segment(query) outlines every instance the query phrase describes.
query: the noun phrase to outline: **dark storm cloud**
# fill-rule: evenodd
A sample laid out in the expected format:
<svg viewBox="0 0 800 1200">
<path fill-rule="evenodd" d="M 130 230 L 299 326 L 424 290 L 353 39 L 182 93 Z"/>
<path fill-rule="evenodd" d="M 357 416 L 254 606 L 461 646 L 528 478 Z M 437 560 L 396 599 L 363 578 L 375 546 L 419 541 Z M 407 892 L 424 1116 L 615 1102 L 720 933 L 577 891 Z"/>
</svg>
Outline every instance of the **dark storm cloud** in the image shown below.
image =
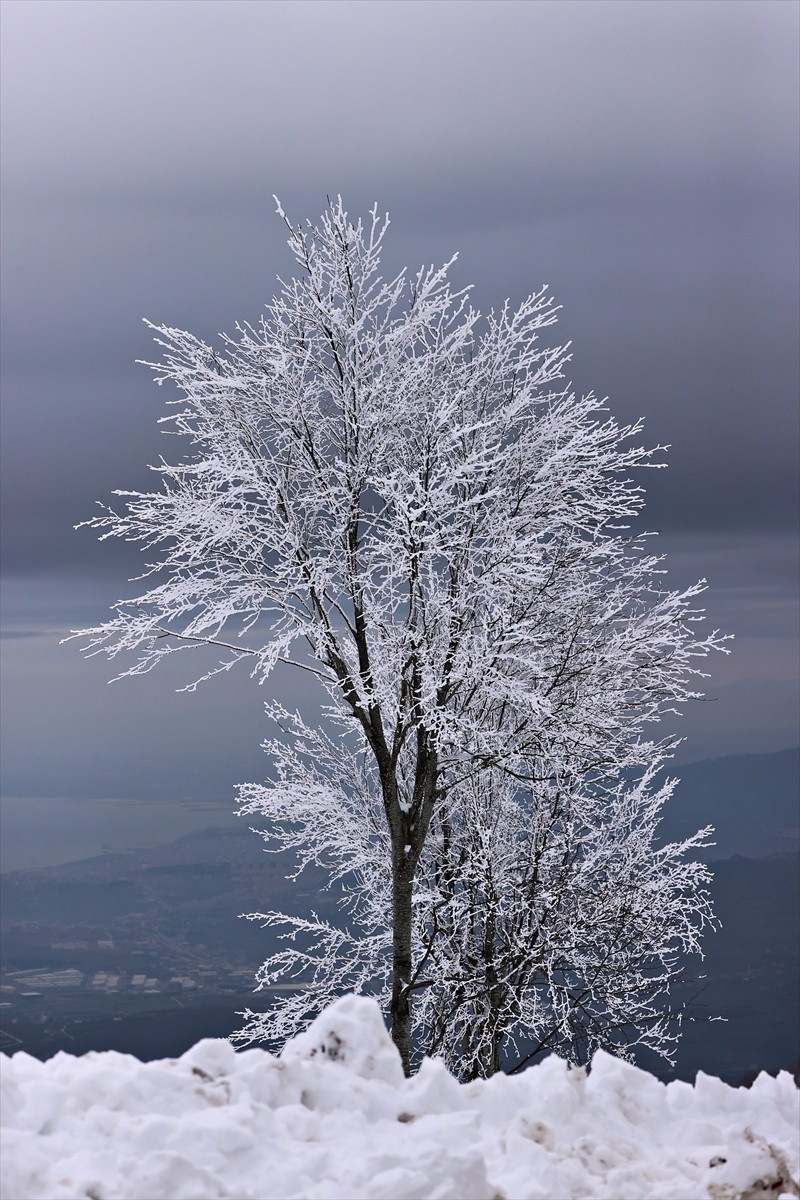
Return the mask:
<svg viewBox="0 0 800 1200">
<path fill-rule="evenodd" d="M 792 512 L 792 438 L 785 425 L 798 380 L 791 350 L 796 306 L 795 177 L 793 171 L 793 8 L 780 4 L 195 4 L 13 3 L 5 10 L 5 359 L 8 568 L 101 562 L 84 540 L 65 537 L 67 511 L 77 521 L 114 486 L 143 486 L 142 466 L 163 450 L 153 430 L 160 397 L 131 362 L 151 352 L 140 316 L 182 324 L 210 337 L 240 317 L 254 318 L 273 291 L 275 273 L 292 270 L 269 194 L 276 190 L 293 216 L 317 215 L 326 191 L 343 191 L 356 212 L 376 199 L 394 215 L 389 268 L 462 252 L 454 277 L 477 284 L 475 302 L 484 308 L 549 281 L 564 309 L 561 336 L 573 339 L 575 384 L 611 396 L 613 410 L 626 420 L 646 414 L 649 439 L 673 443 L 671 483 L 653 485 L 653 518 L 660 525 L 773 528 Z"/>
<path fill-rule="evenodd" d="M 713 622 L 743 635 L 718 677 L 723 694 L 695 753 L 747 747 L 748 723 L 765 727 L 758 749 L 785 744 L 791 649 L 797 435 L 797 6 L 781 2 L 459 2 L 305 3 L 4 0 L 3 9 L 3 476 L 4 568 L 11 581 L 3 611 L 13 631 L 42 627 L 47 637 L 13 640 L 15 787 L 55 788 L 64 764 L 75 793 L 88 786 L 121 796 L 179 769 L 195 778 L 197 742 L 214 749 L 216 702 L 172 710 L 168 686 L 148 677 L 106 697 L 107 663 L 87 671 L 71 647 L 54 648 L 66 626 L 98 622 L 142 564 L 136 549 L 71 531 L 118 487 L 151 487 L 146 465 L 177 450 L 157 432 L 166 397 L 134 361 L 155 354 L 142 316 L 187 328 L 209 339 L 260 312 L 292 265 L 271 198 L 276 192 L 294 220 L 318 216 L 327 194 L 342 193 L 352 213 L 365 213 L 374 201 L 393 216 L 386 271 L 460 255 L 452 280 L 475 285 L 474 302 L 484 310 L 548 282 L 563 310 L 554 337 L 573 342 L 575 387 L 596 392 L 622 421 L 646 417 L 645 441 L 671 443 L 668 471 L 647 473 L 647 526 L 662 530 L 676 587 L 707 574 Z M 218 755 L 240 757 L 262 732 L 257 699 L 238 733 L 239 693 L 230 692 Z M 175 712 L 175 737 L 159 741 L 162 714 Z M 148 783 L 137 766 L 142 736 L 148 738 Z M 753 679 L 772 679 L 761 689 L 755 721 Z"/>
<path fill-rule="evenodd" d="M 368 183 L 414 164 L 443 166 L 439 155 L 498 166 L 528 158 L 531 172 L 567 160 L 608 171 L 619 161 L 653 160 L 700 165 L 734 158 L 746 142 L 753 169 L 773 159 L 788 126 L 795 14 L 782 3 L 632 5 L 628 3 L 524 4 L 396 3 L 157 3 L 19 3 L 6 4 L 9 89 L 21 88 L 26 112 L 10 133 L 10 148 L 32 181 L 95 194 L 100 185 L 148 190 L 165 175 L 202 185 L 232 177 L 257 185 L 274 170 L 305 186 L 339 170 Z"/>
</svg>

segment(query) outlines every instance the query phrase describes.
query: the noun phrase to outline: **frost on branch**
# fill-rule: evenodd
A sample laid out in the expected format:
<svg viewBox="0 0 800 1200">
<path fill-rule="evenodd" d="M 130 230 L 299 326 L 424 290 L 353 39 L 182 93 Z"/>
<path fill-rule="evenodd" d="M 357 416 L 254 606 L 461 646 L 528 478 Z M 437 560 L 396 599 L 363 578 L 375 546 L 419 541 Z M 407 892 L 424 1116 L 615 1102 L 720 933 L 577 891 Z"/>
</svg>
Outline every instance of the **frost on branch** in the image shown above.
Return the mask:
<svg viewBox="0 0 800 1200">
<path fill-rule="evenodd" d="M 699 951 L 702 929 L 713 925 L 706 868 L 689 855 L 709 842 L 710 827 L 680 842 L 658 846 L 657 825 L 676 781 L 656 785 L 654 766 L 635 781 L 555 777 L 523 785 L 496 770 L 452 784 L 434 819 L 419 866 L 413 918 L 415 1021 L 415 1054 L 440 1055 L 455 1074 L 467 1079 L 521 1066 L 546 1050 L 585 1063 L 599 1047 L 629 1058 L 636 1045 L 646 1047 L 670 1061 L 680 1033 L 681 1010 L 669 1004 L 670 987 L 680 978 L 679 958 Z M 241 815 L 257 818 L 269 850 L 293 853 L 299 870 L 312 863 L 325 867 L 339 891 L 343 920 L 337 925 L 276 912 L 249 916 L 282 930 L 288 947 L 272 955 L 259 972 L 259 985 L 308 981 L 314 1009 L 325 1007 L 346 989 L 374 993 L 388 1009 L 392 898 L 388 851 L 378 809 L 379 785 L 347 750 L 285 713 L 272 712 L 290 737 L 291 752 L 278 740 L 267 744 L 278 765 L 278 783 L 240 787 Z M 305 989 L 263 1013 L 250 1012 L 237 1040 L 279 1044 L 305 1026 L 311 1001 Z"/>
<path fill-rule="evenodd" d="M 158 383 L 172 386 L 166 428 L 184 440 L 185 458 L 153 467 L 160 481 L 152 493 L 117 492 L 121 502 L 88 522 L 100 535 L 138 542 L 147 557 L 147 591 L 118 605 L 111 621 L 78 634 L 90 652 L 133 658 L 121 674 L 142 674 L 179 649 L 211 647 L 217 658 L 201 679 L 243 662 L 263 682 L 280 660 L 308 673 L 325 690 L 337 735 L 344 722 L 355 740 L 366 783 L 347 791 L 359 862 L 368 840 L 390 883 L 390 963 L 377 943 L 364 943 L 369 965 L 353 954 L 347 987 L 388 974 L 393 1037 L 408 1068 L 413 999 L 427 1021 L 420 971 L 436 957 L 416 913 L 428 902 L 438 942 L 440 916 L 460 927 L 447 895 L 428 901 L 431 873 L 448 874 L 450 857 L 479 853 L 467 812 L 473 792 L 491 812 L 515 780 L 532 819 L 557 804 L 556 832 L 577 813 L 569 846 L 580 845 L 580 813 L 614 808 L 676 743 L 658 723 L 695 695 L 706 657 L 725 639 L 697 632 L 699 584 L 680 593 L 665 588 L 662 563 L 637 525 L 643 503 L 638 469 L 661 464 L 640 443 L 640 425 L 619 426 L 593 395 L 577 396 L 563 381 L 568 349 L 539 341 L 557 314 L 546 288 L 482 317 L 447 280 L 451 263 L 384 280 L 379 263 L 388 218 L 352 222 L 337 200 L 315 226 L 288 228 L 299 277 L 285 282 L 257 325 L 242 324 L 215 349 L 182 330 L 153 325 L 162 358 L 152 365 Z M 350 784 L 336 776 L 320 779 L 311 815 L 289 771 L 276 820 L 294 821 L 319 849 L 331 827 L 325 811 Z M 306 930 L 320 954 L 340 959 L 346 935 L 318 922 Z M 563 992 L 570 965 L 543 967 L 536 983 Z M 528 885 L 538 897 L 542 877 L 538 867 Z M 535 824 L 523 836 L 535 843 L 542 830 Z"/>
</svg>

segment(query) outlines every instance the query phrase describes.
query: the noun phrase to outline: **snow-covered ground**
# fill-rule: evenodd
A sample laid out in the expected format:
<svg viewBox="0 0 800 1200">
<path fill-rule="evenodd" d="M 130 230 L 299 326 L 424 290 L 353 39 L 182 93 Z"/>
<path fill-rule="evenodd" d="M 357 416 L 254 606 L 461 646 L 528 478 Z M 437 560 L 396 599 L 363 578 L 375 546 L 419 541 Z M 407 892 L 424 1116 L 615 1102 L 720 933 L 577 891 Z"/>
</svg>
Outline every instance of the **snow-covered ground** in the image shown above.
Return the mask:
<svg viewBox="0 0 800 1200">
<path fill-rule="evenodd" d="M 23 1053 L 2 1058 L 3 1200 L 207 1200 L 288 1200 L 295 1197 L 338 1200 L 564 1200 L 581 1197 L 746 1200 L 800 1195 L 799 1094 L 790 1076 L 761 1076 L 749 1090 L 735 1089 L 700 1074 L 694 1086 L 679 1082 L 664 1086 L 647 1073 L 600 1053 L 588 1074 L 553 1057 L 519 1075 L 460 1086 L 437 1061 L 426 1061 L 416 1076 L 406 1081 L 375 1002 L 351 995 L 337 1002 L 275 1059 L 259 1048 L 236 1053 L 225 1040 L 203 1040 L 180 1059 L 146 1063 L 109 1051 L 76 1058 L 60 1054 L 44 1064 Z"/>
</svg>

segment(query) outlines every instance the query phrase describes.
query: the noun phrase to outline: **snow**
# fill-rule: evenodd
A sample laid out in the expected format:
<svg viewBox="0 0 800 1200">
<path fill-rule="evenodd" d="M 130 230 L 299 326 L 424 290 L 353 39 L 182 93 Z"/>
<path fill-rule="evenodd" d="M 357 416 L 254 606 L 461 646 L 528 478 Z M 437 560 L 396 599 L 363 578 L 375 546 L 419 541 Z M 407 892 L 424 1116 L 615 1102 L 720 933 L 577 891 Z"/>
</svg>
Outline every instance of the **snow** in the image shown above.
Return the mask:
<svg viewBox="0 0 800 1200">
<path fill-rule="evenodd" d="M 6 1200 L 207 1200 L 291 1200 L 512 1200 L 593 1197 L 621 1200 L 752 1200 L 800 1195 L 799 1094 L 789 1074 L 759 1077 L 750 1089 L 735 1089 L 700 1073 L 694 1086 L 677 1081 L 666 1086 L 647 1073 L 599 1051 L 589 1071 L 571 1068 L 554 1056 L 520 1074 L 461 1085 L 436 1060 L 425 1060 L 416 1076 L 406 1080 L 375 1001 L 348 995 L 326 1010 L 276 1058 L 259 1048 L 238 1052 L 225 1040 L 203 1040 L 180 1058 L 145 1063 L 114 1052 L 91 1053 L 78 1058 L 60 1053 L 44 1064 L 22 1052 L 2 1059 L 2 1197 Z"/>
</svg>

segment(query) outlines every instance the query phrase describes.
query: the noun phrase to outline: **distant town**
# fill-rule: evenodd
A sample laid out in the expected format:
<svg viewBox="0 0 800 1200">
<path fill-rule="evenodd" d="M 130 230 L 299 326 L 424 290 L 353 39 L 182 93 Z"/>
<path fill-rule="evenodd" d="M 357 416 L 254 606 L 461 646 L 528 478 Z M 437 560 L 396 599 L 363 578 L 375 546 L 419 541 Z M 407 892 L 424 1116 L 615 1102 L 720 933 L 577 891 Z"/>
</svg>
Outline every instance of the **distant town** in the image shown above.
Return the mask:
<svg viewBox="0 0 800 1200">
<path fill-rule="evenodd" d="M 274 935 L 238 918 L 241 911 L 254 908 L 254 898 L 268 890 L 270 908 L 278 901 L 308 906 L 313 891 L 316 907 L 333 902 L 314 887 L 293 889 L 261 852 L 258 839 L 247 831 L 209 830 L 151 850 L 105 855 L 65 865 L 2 875 L 0 1019 L 0 1050 L 25 1049 L 34 1054 L 74 1048 L 95 1021 L 122 1022 L 167 1010 L 195 1011 L 213 1001 L 230 1012 L 229 1033 L 237 1027 L 236 1011 L 266 1006 L 270 996 L 285 984 L 254 994 L 257 967 L 274 946 Z"/>
</svg>

